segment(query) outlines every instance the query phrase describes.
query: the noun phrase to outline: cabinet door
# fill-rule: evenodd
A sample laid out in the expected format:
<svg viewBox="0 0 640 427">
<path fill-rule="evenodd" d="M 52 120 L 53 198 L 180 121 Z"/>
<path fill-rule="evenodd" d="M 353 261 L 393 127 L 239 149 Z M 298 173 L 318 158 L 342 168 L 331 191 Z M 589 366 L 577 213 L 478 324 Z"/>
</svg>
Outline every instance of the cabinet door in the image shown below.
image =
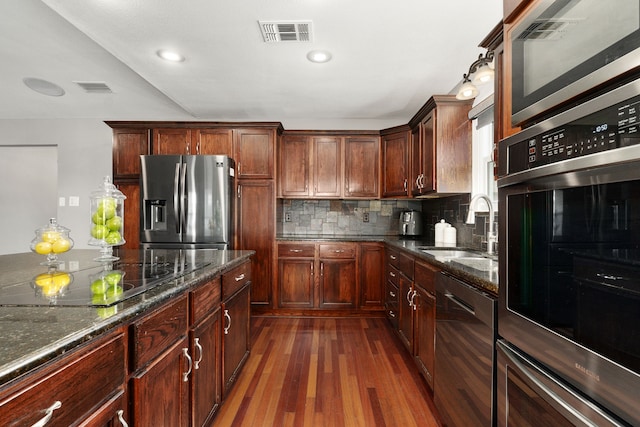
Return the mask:
<svg viewBox="0 0 640 427">
<path fill-rule="evenodd" d="M 208 155 L 224 155 L 233 158 L 233 140 L 232 129 L 201 129 L 197 131 L 194 131 L 192 147 L 195 147 L 195 154 Z"/>
<path fill-rule="evenodd" d="M 267 129 L 235 129 L 235 155 L 237 174 L 237 179 L 270 179 L 274 178 L 274 161 L 275 131 Z"/>
<path fill-rule="evenodd" d="M 223 336 L 222 340 L 223 364 L 223 398 L 227 396 L 241 369 L 249 353 L 250 347 L 250 286 L 248 285 L 222 304 L 223 321 Z"/>
<path fill-rule="evenodd" d="M 273 246 L 275 239 L 275 227 L 274 220 L 275 216 L 274 205 L 275 198 L 273 181 L 251 180 L 239 180 L 238 185 L 238 202 L 237 207 L 238 215 L 237 239 L 236 249 L 254 250 L 256 254 L 252 257 L 252 304 L 271 307 L 272 302 L 272 293 L 271 288 L 272 278 Z"/>
<path fill-rule="evenodd" d="M 345 139 L 345 150 L 344 173 L 345 179 L 344 192 L 344 196 L 350 198 L 377 198 L 380 196 L 379 191 L 379 172 L 380 168 L 379 159 L 380 145 L 379 138 L 375 137 L 349 137 Z"/>
<path fill-rule="evenodd" d="M 383 161 L 382 173 L 383 197 L 406 196 L 409 194 L 408 189 L 409 143 L 407 130 L 383 136 L 382 139 Z"/>
<path fill-rule="evenodd" d="M 422 128 L 422 142 L 421 146 L 423 178 L 422 183 L 421 193 L 428 193 L 436 190 L 435 161 L 436 157 L 434 135 L 435 117 L 435 112 L 432 112 L 424 118 L 421 124 Z"/>
<path fill-rule="evenodd" d="M 196 154 L 194 149 L 191 153 L 192 129 L 180 128 L 161 128 L 153 130 L 153 154 L 178 155 Z"/>
<path fill-rule="evenodd" d="M 326 308 L 340 309 L 344 308 L 356 308 L 356 263 L 355 259 L 320 259 L 320 295 L 319 308 Z"/>
<path fill-rule="evenodd" d="M 297 197 L 309 195 L 309 184 L 310 152 L 310 142 L 309 137 L 293 135 L 283 137 L 280 149 L 280 174 L 279 178 L 280 194 L 284 197 Z"/>
<path fill-rule="evenodd" d="M 384 254 L 383 245 L 379 243 L 362 243 L 360 246 L 360 298 L 360 307 L 367 309 L 379 309 L 383 308 L 385 295 L 383 286 L 384 270 Z"/>
<path fill-rule="evenodd" d="M 198 427 L 208 425 L 221 401 L 221 343 L 221 310 L 217 309 L 197 325 L 191 332 L 191 354 L 193 358 L 193 371 L 191 381 L 191 426 Z"/>
<path fill-rule="evenodd" d="M 402 342 L 411 353 L 413 352 L 413 291 L 412 282 L 402 275 L 401 274 L 398 280 L 399 284 L 399 310 L 398 331 Z"/>
<path fill-rule="evenodd" d="M 137 179 L 141 172 L 141 168 L 140 155 L 146 155 L 150 153 L 149 134 L 149 129 L 113 129 L 113 177 L 114 181 L 118 179 Z"/>
<path fill-rule="evenodd" d="M 313 196 L 318 197 L 323 197 L 338 198 L 341 196 L 342 178 L 342 139 L 339 137 L 312 137 L 313 157 Z"/>
<path fill-rule="evenodd" d="M 142 426 L 184 426 L 189 424 L 189 382 L 190 376 L 189 372 L 191 364 L 186 356 L 189 351 L 187 337 L 184 337 L 165 351 L 131 379 L 131 393 L 133 402 L 131 406 L 133 425 Z"/>
<path fill-rule="evenodd" d="M 136 182 L 120 182 L 116 181 L 115 183 L 117 187 L 126 197 L 123 221 L 124 225 L 124 235 L 125 243 L 123 247 L 127 249 L 139 249 L 140 233 L 140 185 Z"/>
<path fill-rule="evenodd" d="M 314 305 L 314 259 L 281 258 L 278 262 L 278 296 L 280 308 L 312 308 Z"/>
<path fill-rule="evenodd" d="M 435 300 L 435 296 L 417 285 L 414 301 L 415 308 L 414 343 L 414 357 L 420 371 L 425 378 L 430 387 L 433 389 L 433 381 L 435 358 L 435 313 L 436 309 Z"/>
</svg>

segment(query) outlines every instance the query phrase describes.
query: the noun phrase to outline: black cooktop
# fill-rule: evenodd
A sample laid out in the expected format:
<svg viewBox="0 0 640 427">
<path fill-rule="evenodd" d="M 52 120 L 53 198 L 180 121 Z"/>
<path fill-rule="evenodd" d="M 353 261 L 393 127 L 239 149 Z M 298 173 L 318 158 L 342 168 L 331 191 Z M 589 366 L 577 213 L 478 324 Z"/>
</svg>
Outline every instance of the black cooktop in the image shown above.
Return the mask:
<svg viewBox="0 0 640 427">
<path fill-rule="evenodd" d="M 0 306 L 84 306 L 107 307 L 139 294 L 163 282 L 179 277 L 206 266 L 207 262 L 194 262 L 181 258 L 170 260 L 156 258 L 152 260 L 139 262 L 117 261 L 104 263 L 78 271 L 71 271 L 43 266 L 40 273 L 28 280 L 0 287 Z"/>
</svg>

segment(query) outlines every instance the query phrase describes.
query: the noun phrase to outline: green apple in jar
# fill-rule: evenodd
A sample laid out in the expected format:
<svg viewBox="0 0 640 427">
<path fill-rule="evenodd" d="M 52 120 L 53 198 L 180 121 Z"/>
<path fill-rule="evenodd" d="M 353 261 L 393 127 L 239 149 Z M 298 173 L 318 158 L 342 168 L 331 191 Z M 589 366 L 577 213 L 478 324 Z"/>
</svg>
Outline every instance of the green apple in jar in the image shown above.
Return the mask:
<svg viewBox="0 0 640 427">
<path fill-rule="evenodd" d="M 103 240 L 108 236 L 109 232 L 109 230 L 107 226 L 103 225 L 94 225 L 91 231 L 91 235 L 96 239 Z"/>
</svg>

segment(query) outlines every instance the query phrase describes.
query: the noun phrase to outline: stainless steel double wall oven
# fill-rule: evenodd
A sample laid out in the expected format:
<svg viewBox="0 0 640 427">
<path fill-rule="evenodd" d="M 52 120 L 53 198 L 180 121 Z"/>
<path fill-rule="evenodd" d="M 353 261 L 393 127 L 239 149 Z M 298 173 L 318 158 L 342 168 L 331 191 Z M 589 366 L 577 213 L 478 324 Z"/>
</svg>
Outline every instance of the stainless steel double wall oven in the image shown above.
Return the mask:
<svg viewBox="0 0 640 427">
<path fill-rule="evenodd" d="M 499 205 L 500 209 L 500 297 L 498 317 L 498 426 L 581 425 L 640 425 L 640 231 L 640 79 L 629 82 L 524 130 L 500 143 Z"/>
</svg>

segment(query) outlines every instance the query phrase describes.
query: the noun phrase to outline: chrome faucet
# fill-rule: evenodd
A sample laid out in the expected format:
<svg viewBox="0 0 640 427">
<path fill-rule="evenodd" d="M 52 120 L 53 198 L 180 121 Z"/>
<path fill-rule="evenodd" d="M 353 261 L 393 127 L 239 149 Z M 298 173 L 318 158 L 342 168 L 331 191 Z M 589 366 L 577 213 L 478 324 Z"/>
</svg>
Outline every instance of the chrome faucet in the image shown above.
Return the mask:
<svg viewBox="0 0 640 427">
<path fill-rule="evenodd" d="M 490 199 L 487 195 L 481 194 L 476 194 L 471 200 L 469 204 L 469 211 L 466 220 L 466 224 L 475 224 L 475 213 L 474 206 L 478 199 L 484 199 L 489 209 L 489 226 L 488 231 L 486 236 L 487 246 L 487 254 L 494 254 L 495 250 L 494 246 L 497 242 L 497 236 L 494 230 L 494 215 L 495 215 L 492 203 Z"/>
</svg>

